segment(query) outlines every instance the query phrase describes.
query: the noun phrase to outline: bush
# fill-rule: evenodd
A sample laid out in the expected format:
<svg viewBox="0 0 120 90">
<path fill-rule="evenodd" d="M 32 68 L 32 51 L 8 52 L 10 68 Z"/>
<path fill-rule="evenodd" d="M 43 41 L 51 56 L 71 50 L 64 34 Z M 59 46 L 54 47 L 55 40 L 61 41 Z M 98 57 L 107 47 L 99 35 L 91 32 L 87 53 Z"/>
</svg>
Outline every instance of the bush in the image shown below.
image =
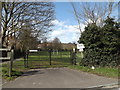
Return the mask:
<svg viewBox="0 0 120 90">
<path fill-rule="evenodd" d="M 85 30 L 82 34 L 80 38 L 79 43 L 83 43 L 85 46 L 84 54 L 84 58 L 81 61 L 81 65 L 88 66 L 117 66 L 119 65 L 118 61 L 120 58 L 120 26 L 118 22 L 114 22 L 114 19 L 108 17 L 105 21 L 105 23 L 103 27 L 99 27 L 95 24 L 89 24 L 86 28 L 85 26 Z"/>
</svg>

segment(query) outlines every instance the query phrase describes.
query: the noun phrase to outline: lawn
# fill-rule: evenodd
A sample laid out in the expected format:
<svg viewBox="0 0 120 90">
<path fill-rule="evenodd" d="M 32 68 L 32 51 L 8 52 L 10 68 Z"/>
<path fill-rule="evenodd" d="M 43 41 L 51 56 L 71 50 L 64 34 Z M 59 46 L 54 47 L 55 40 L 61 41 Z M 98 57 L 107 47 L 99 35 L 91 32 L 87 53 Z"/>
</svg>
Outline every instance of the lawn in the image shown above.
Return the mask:
<svg viewBox="0 0 120 90">
<path fill-rule="evenodd" d="M 54 66 L 55 67 L 58 66 L 56 67 L 69 65 L 71 64 L 71 61 L 70 52 L 66 51 L 61 51 L 57 53 L 58 52 L 52 52 L 51 55 L 51 66 L 50 63 L 50 53 L 45 51 L 39 51 L 41 52 L 34 54 L 36 53 L 30 53 L 28 60 L 28 64 L 30 68 L 35 68 L 46 67 L 44 66 L 49 67 L 53 66 L 52 67 Z"/>
<path fill-rule="evenodd" d="M 42 51 L 38 53 L 32 53 L 29 55 L 28 62 L 28 68 L 25 68 L 24 65 L 24 60 L 22 57 L 20 61 L 14 61 L 13 64 L 13 68 L 12 77 L 9 77 L 8 74 L 9 63 L 2 64 L 2 67 L 0 67 L 1 71 L 2 69 L 2 74 L 3 78 L 7 79 L 8 80 L 12 80 L 22 75 L 23 73 L 32 68 L 42 68 L 57 67 L 65 67 L 71 64 L 70 61 L 71 60 L 70 57 L 70 52 L 61 52 L 55 53 L 57 52 L 51 53 L 51 64 L 53 65 L 50 65 L 50 53 L 45 51 Z"/>
</svg>

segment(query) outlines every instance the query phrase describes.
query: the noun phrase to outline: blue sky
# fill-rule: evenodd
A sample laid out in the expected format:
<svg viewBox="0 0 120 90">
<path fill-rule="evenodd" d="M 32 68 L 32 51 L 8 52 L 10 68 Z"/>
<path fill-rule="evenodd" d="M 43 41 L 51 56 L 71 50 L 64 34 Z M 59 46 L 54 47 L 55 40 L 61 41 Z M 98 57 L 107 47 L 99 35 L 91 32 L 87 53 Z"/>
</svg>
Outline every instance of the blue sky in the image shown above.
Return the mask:
<svg viewBox="0 0 120 90">
<path fill-rule="evenodd" d="M 76 21 L 74 16 L 72 7 L 71 6 L 70 2 L 54 2 L 55 6 L 55 16 L 56 18 L 53 22 L 53 24 L 55 24 L 54 28 L 53 26 L 53 31 L 50 33 L 49 38 L 48 40 L 52 40 L 56 37 L 58 37 L 62 43 L 77 42 L 79 40 L 80 34 L 79 30 L 77 29 L 78 25 L 77 21 Z M 81 24 L 82 28 L 83 31 L 85 26 L 84 25 L 84 24 Z M 113 12 L 115 12 L 113 15 L 113 16 L 117 14 L 115 13 L 119 12 L 117 10 Z"/>
<path fill-rule="evenodd" d="M 70 3 L 68 2 L 55 2 L 57 3 L 53 3 L 55 4 L 55 8 L 56 18 L 61 21 L 67 21 L 67 23 L 72 25 L 77 24 L 73 14 L 73 11 L 71 10 L 73 10 Z"/>
<path fill-rule="evenodd" d="M 55 12 L 56 18 L 54 22 L 55 26 L 53 29 L 53 30 L 50 36 L 51 38 L 49 39 L 53 40 L 56 36 L 57 37 L 59 38 L 61 42 L 66 43 L 72 42 L 76 42 L 79 38 L 80 33 L 79 30 L 76 29 L 77 25 L 77 23 L 74 17 L 74 16 L 71 5 L 69 2 L 56 2 L 54 3 L 55 5 Z"/>
</svg>

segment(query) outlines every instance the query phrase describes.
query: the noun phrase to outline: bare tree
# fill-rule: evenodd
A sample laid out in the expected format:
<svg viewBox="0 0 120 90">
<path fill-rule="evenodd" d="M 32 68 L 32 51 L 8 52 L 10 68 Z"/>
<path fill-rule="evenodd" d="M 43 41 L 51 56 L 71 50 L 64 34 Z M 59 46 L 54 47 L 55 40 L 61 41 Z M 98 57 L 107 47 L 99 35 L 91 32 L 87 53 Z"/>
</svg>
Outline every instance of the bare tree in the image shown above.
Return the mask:
<svg viewBox="0 0 120 90">
<path fill-rule="evenodd" d="M 52 40 L 52 46 L 54 50 L 58 50 L 62 49 L 62 45 L 60 40 L 58 39 L 60 38 L 55 37 L 57 38 L 54 38 L 53 42 Z"/>
<path fill-rule="evenodd" d="M 23 25 L 25 26 L 22 26 L 22 30 L 19 31 L 19 34 L 18 41 L 21 47 L 19 48 L 23 51 L 31 49 L 36 49 L 38 44 L 38 40 L 37 37 L 34 36 L 32 30 L 33 29 L 29 26 L 29 22 L 27 22 Z"/>
<path fill-rule="evenodd" d="M 3 31 L 2 38 L 2 45 L 4 45 L 6 44 L 7 47 L 8 42 L 7 42 L 9 37 L 10 37 L 9 35 L 13 36 L 17 35 L 19 38 L 19 31 L 23 30 L 22 29 L 22 25 L 23 27 L 26 22 L 29 22 L 29 26 L 27 26 L 27 27 L 31 26 L 29 27 L 33 30 L 32 34 L 33 32 L 34 37 L 37 37 L 42 35 L 48 32 L 49 31 L 51 31 L 51 26 L 52 26 L 51 22 L 54 18 L 54 5 L 52 3 L 48 2 L 33 2 L 35 3 L 31 2 L 3 2 L 2 9 L 2 27 Z"/>
<path fill-rule="evenodd" d="M 75 7 L 73 3 L 70 4 L 72 5 L 74 12 L 74 14 L 78 23 L 79 27 L 80 33 L 82 32 L 80 24 L 80 19 L 77 12 Z"/>
<path fill-rule="evenodd" d="M 15 35 L 15 28 L 18 24 L 19 22 L 20 16 L 23 12 L 24 11 L 23 6 L 26 4 L 11 2 L 2 2 L 2 23 L 1 21 L 2 25 L 2 31 L 3 29 L 2 36 L 2 45 L 6 44 L 7 47 L 8 42 L 7 42 L 9 37 L 11 37 L 8 35 L 12 35 L 14 33 Z"/>
<path fill-rule="evenodd" d="M 80 31 L 83 32 L 81 30 L 80 23 L 88 24 L 91 23 L 95 23 L 100 26 L 102 26 L 103 22 L 106 17 L 106 16 L 110 16 L 113 10 L 114 4 L 113 2 L 100 3 L 96 2 L 95 3 L 91 2 L 92 3 L 88 2 L 85 2 L 87 3 L 83 2 L 83 3 L 78 3 L 80 4 L 76 3 L 78 4 L 72 3 L 71 4 L 73 8 L 74 14 L 76 18 L 76 19 L 78 22 Z"/>
</svg>

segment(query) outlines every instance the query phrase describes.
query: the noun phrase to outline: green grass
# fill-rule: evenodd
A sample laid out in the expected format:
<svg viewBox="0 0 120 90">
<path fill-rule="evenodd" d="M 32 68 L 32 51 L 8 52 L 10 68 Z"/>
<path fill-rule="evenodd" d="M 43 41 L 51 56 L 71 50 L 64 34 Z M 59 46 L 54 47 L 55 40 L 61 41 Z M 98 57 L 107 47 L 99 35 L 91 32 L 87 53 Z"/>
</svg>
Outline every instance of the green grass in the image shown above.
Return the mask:
<svg viewBox="0 0 120 90">
<path fill-rule="evenodd" d="M 100 67 L 96 68 L 93 70 L 89 67 L 87 67 L 76 65 L 77 66 L 73 65 L 69 65 L 68 67 L 72 69 L 81 70 L 82 71 L 91 73 L 103 76 L 115 78 L 118 78 L 118 68 L 104 67 Z"/>
<path fill-rule="evenodd" d="M 3 73 L 3 77 L 8 80 L 12 80 L 22 75 L 23 73 L 32 68 L 48 68 L 63 67 L 67 67 L 73 69 L 80 70 L 86 72 L 92 73 L 95 74 L 109 77 L 118 78 L 118 69 L 116 68 L 103 67 L 95 68 L 95 70 L 93 70 L 89 67 L 80 66 L 79 64 L 81 59 L 82 59 L 81 53 L 77 53 L 77 64 L 79 65 L 71 65 L 71 63 L 70 52 L 59 52 L 58 54 L 56 53 L 53 54 L 53 52 L 51 57 L 52 59 L 51 64 L 53 65 L 50 65 L 50 61 L 49 54 L 50 53 L 42 51 L 38 53 L 31 53 L 28 59 L 28 68 L 25 68 L 24 65 L 24 60 L 22 59 L 19 61 L 14 61 L 13 66 L 13 68 L 12 77 L 8 77 L 8 64 L 3 64 L 1 69 L 2 69 Z"/>
<path fill-rule="evenodd" d="M 77 65 L 79 65 L 81 60 L 83 57 L 83 53 L 81 52 L 77 52 L 76 57 Z"/>
<path fill-rule="evenodd" d="M 52 51 L 51 56 L 51 64 L 53 65 L 50 65 L 50 56 L 48 55 L 51 55 L 47 52 L 42 51 L 38 53 L 37 54 L 33 53 L 30 54 L 28 60 L 29 69 L 30 68 L 34 68 L 49 67 L 59 67 L 60 65 L 60 67 L 68 65 L 70 65 L 71 61 L 70 63 L 70 52 L 58 52 L 58 55 L 55 51 L 54 54 Z"/>
<path fill-rule="evenodd" d="M 51 68 L 56 67 L 65 67 L 69 65 L 70 63 L 70 53 L 68 52 L 59 52 L 58 54 L 56 53 L 53 54 L 52 52 L 51 55 L 52 53 L 51 59 L 52 57 L 52 62 L 51 60 L 52 65 L 50 65 L 49 54 L 51 53 L 43 51 L 42 51 L 38 53 L 32 53 L 29 55 L 28 64 L 28 68 L 25 68 L 24 65 L 24 60 L 22 57 L 20 61 L 15 61 L 13 62 L 13 66 L 12 77 L 9 77 L 8 74 L 8 70 L 9 66 L 8 68 L 9 64 L 8 63 L 4 64 L 3 63 L 1 68 L 0 66 L 1 71 L 2 69 L 2 74 L 3 78 L 7 79 L 8 80 L 12 80 L 22 75 L 23 73 L 32 68 L 49 68 L 53 67 Z"/>
<path fill-rule="evenodd" d="M 8 70 L 9 66 L 9 63 L 4 64 L 3 63 L 1 68 L 0 66 L 0 68 L 2 72 L 2 77 L 7 80 L 12 80 L 20 76 L 26 71 L 29 69 L 25 68 L 24 67 L 24 63 L 22 58 L 20 61 L 14 61 L 13 64 L 12 75 L 13 76 L 9 77 L 8 72 L 9 68 Z"/>
</svg>

